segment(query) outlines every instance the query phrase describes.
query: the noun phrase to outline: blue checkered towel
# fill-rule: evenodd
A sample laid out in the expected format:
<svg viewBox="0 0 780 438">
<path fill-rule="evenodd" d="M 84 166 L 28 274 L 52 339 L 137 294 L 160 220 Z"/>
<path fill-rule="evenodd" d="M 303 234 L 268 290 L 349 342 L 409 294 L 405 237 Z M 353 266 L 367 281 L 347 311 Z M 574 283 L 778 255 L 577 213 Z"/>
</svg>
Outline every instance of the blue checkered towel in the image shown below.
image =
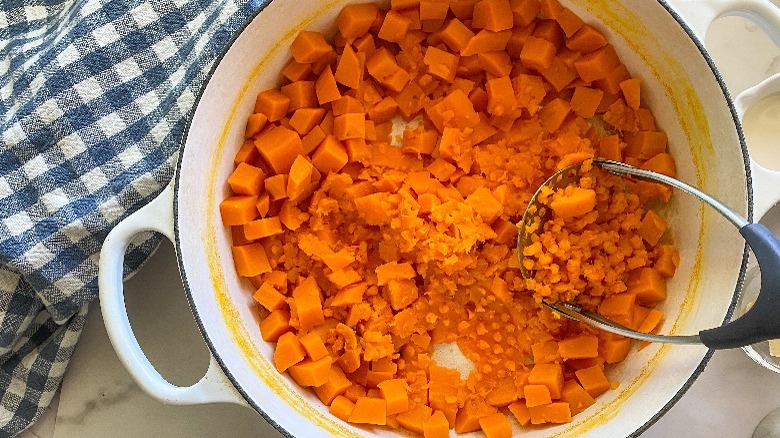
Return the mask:
<svg viewBox="0 0 780 438">
<path fill-rule="evenodd" d="M 97 262 L 101 243 L 112 226 L 156 196 L 172 176 L 183 131 L 197 95 L 220 50 L 262 2 L 175 0 L 6 0 L 0 6 L 0 436 L 14 436 L 34 422 L 48 406 L 62 378 L 85 321 L 88 305 L 97 295 Z M 147 236 L 131 246 L 126 262 L 127 274 L 136 270 L 157 246 L 158 238 Z"/>
</svg>

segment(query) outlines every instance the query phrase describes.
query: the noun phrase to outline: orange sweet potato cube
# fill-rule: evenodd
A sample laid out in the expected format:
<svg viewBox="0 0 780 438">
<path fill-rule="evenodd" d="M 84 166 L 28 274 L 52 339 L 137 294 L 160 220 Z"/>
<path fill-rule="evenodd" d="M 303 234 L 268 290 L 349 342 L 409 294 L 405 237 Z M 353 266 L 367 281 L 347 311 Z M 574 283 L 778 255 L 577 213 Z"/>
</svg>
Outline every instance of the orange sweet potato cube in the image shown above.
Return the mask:
<svg viewBox="0 0 780 438">
<path fill-rule="evenodd" d="M 571 101 L 573 111 L 578 115 L 584 118 L 588 119 L 594 116 L 603 96 L 604 92 L 599 89 L 579 86 L 576 87 L 573 95 Z"/>
<path fill-rule="evenodd" d="M 558 423 L 567 423 L 571 421 L 571 412 L 568 403 L 562 402 L 556 402 L 546 405 L 533 407 L 529 407 L 529 411 L 531 418 L 531 424 Z"/>
<path fill-rule="evenodd" d="M 504 407 L 509 405 L 518 400 L 518 392 L 513 377 L 510 376 L 503 379 L 485 396 L 485 400 L 489 405 L 497 407 Z"/>
<path fill-rule="evenodd" d="M 271 217 L 269 218 L 263 218 L 252 221 L 244 225 L 244 236 L 249 240 L 256 240 L 282 233 L 283 229 L 279 217 Z"/>
<path fill-rule="evenodd" d="M 542 384 L 527 384 L 523 390 L 526 404 L 529 408 L 531 407 L 543 405 L 551 403 L 552 399 L 548 387 Z"/>
<path fill-rule="evenodd" d="M 499 412 L 497 413 L 485 416 L 479 419 L 479 425 L 485 435 L 486 438 L 511 438 L 512 434 L 512 426 L 504 414 Z"/>
<path fill-rule="evenodd" d="M 317 32 L 304 30 L 298 34 L 291 45 L 290 49 L 295 60 L 300 63 L 314 63 L 318 61 L 328 53 L 333 50 L 332 46 L 327 42 L 321 33 Z"/>
<path fill-rule="evenodd" d="M 387 415 L 393 415 L 403 412 L 409 409 L 409 399 L 408 395 L 409 389 L 405 379 L 389 379 L 381 382 L 377 385 L 380 390 L 382 398 L 385 399 L 387 408 Z"/>
<path fill-rule="evenodd" d="M 646 242 L 652 246 L 655 246 L 665 232 L 668 226 L 666 221 L 662 217 L 652 210 L 647 210 L 642 220 L 638 233 Z"/>
<path fill-rule="evenodd" d="M 529 36 L 524 45 L 520 55 L 520 59 L 523 65 L 529 68 L 540 70 L 549 68 L 556 53 L 556 48 L 554 44 L 542 38 L 538 38 L 534 36 Z"/>
<path fill-rule="evenodd" d="M 234 262 L 238 275 L 244 277 L 254 277 L 272 270 L 263 246 L 259 243 L 251 244 L 232 247 L 232 253 Z"/>
<path fill-rule="evenodd" d="M 269 283 L 263 283 L 257 291 L 253 294 L 253 298 L 267 310 L 272 311 L 280 309 L 284 307 L 286 297 L 280 293 L 276 288 Z"/>
<path fill-rule="evenodd" d="M 573 359 L 590 358 L 594 358 L 598 356 L 598 339 L 596 336 L 583 334 L 575 337 L 568 338 L 558 342 L 559 352 L 564 360 Z"/>
<path fill-rule="evenodd" d="M 324 174 L 331 172 L 337 172 L 345 166 L 349 160 L 346 148 L 335 136 L 327 136 L 321 143 L 312 156 L 311 162 L 318 170 Z"/>
<path fill-rule="evenodd" d="M 256 99 L 254 110 L 254 112 L 264 114 L 270 122 L 278 121 L 285 117 L 288 111 L 290 102 L 290 98 L 285 95 L 276 89 L 270 89 L 259 93 Z"/>
<path fill-rule="evenodd" d="M 636 300 L 636 293 L 618 293 L 610 296 L 604 299 L 598 308 L 598 312 L 602 315 L 609 317 L 626 317 L 632 314 Z"/>
<path fill-rule="evenodd" d="M 470 29 L 457 18 L 454 18 L 447 23 L 440 31 L 440 38 L 447 46 L 455 52 L 460 52 L 469 42 L 474 35 L 474 32 Z"/>
<path fill-rule="evenodd" d="M 341 369 L 337 365 L 332 365 L 329 372 L 326 382 L 322 385 L 315 387 L 314 391 L 320 400 L 326 405 L 330 405 L 337 397 L 342 396 L 352 384 L 351 380 L 349 380 Z"/>
<path fill-rule="evenodd" d="M 297 81 L 281 87 L 280 91 L 291 99 L 288 109 L 290 112 L 295 111 L 301 108 L 316 108 L 318 101 L 316 91 L 316 85 L 315 81 Z"/>
<path fill-rule="evenodd" d="M 641 166 L 641 168 L 667 175 L 672 177 L 676 177 L 676 166 L 674 158 L 669 153 L 660 153 L 645 161 Z"/>
<path fill-rule="evenodd" d="M 509 405 L 508 408 L 513 415 L 521 426 L 527 426 L 530 422 L 531 418 L 529 408 L 522 402 L 516 402 Z"/>
<path fill-rule="evenodd" d="M 362 424 L 385 425 L 387 421 L 387 405 L 385 400 L 379 398 L 361 397 L 356 400 L 355 406 L 347 420 L 349 423 Z"/>
<path fill-rule="evenodd" d="M 600 355 L 605 359 L 606 363 L 613 364 L 623 361 L 627 356 L 630 351 L 631 345 L 631 339 L 626 338 L 622 339 L 606 339 L 600 346 Z"/>
<path fill-rule="evenodd" d="M 462 408 L 458 410 L 454 426 L 455 431 L 460 434 L 472 432 L 480 429 L 480 425 L 479 420 L 484 417 L 498 412 L 496 408 L 487 404 L 482 399 L 476 398 L 468 399 Z"/>
<path fill-rule="evenodd" d="M 498 116 L 506 115 L 516 109 L 518 104 L 511 81 L 507 75 L 500 77 L 488 80 L 486 84 L 486 90 L 488 94 L 488 100 L 487 111 L 491 114 Z"/>
<path fill-rule="evenodd" d="M 242 195 L 260 195 L 264 188 L 265 173 L 258 167 L 242 162 L 236 168 L 228 179 L 228 183 L 235 194 Z"/>
<path fill-rule="evenodd" d="M 376 19 L 379 9 L 377 5 L 373 3 L 360 3 L 347 5 L 341 10 L 336 20 L 336 24 L 340 34 L 346 38 L 351 39 L 361 37 L 367 33 Z"/>
<path fill-rule="evenodd" d="M 456 76 L 458 64 L 458 57 L 446 51 L 433 47 L 429 47 L 426 51 L 423 61 L 428 68 L 428 72 L 432 75 L 441 79 L 447 82 L 452 82 Z"/>
<path fill-rule="evenodd" d="M 656 270 L 663 276 L 667 278 L 673 277 L 680 262 L 680 258 L 678 250 L 673 245 L 661 244 L 656 247 L 655 252 L 655 257 L 653 267 Z"/>
<path fill-rule="evenodd" d="M 628 292 L 636 294 L 636 302 L 643 305 L 653 305 L 666 299 L 667 293 L 666 280 L 659 272 L 652 268 L 640 268 L 629 277 L 628 288 Z"/>
<path fill-rule="evenodd" d="M 474 4 L 473 15 L 473 22 L 472 26 L 475 28 L 483 28 L 490 31 L 496 32 L 510 29 L 514 26 L 513 11 L 509 0 L 482 0 Z"/>
<path fill-rule="evenodd" d="M 260 324 L 260 329 L 263 340 L 270 342 L 276 342 L 281 335 L 293 329 L 292 328 L 289 323 L 290 315 L 288 311 L 284 309 L 277 309 L 266 316 Z"/>
<path fill-rule="evenodd" d="M 365 114 L 359 113 L 347 113 L 337 116 L 334 120 L 334 134 L 337 139 L 341 141 L 353 139 L 365 138 Z"/>
<path fill-rule="evenodd" d="M 575 380 L 567 380 L 564 384 L 561 397 L 561 401 L 569 404 L 570 410 L 572 415 L 575 415 L 583 411 L 595 403 L 595 399 L 581 386 Z"/>
<path fill-rule="evenodd" d="M 593 210 L 596 205 L 596 194 L 594 190 L 590 189 L 585 189 L 578 187 L 572 187 L 570 192 L 554 199 L 549 205 L 557 217 L 566 218 L 581 216 Z"/>
<path fill-rule="evenodd" d="M 432 416 L 429 412 L 428 419 L 422 424 L 422 432 L 426 438 L 448 438 L 450 435 L 450 427 L 447 419 L 442 411 L 435 411 Z M 409 429 L 415 431 L 408 427 L 404 426 Z"/>
<path fill-rule="evenodd" d="M 563 385 L 563 370 L 561 365 L 557 363 L 549 363 L 547 364 L 535 364 L 528 377 L 529 384 L 538 384 L 545 385 L 549 390 L 552 399 L 559 399 Z"/>
<path fill-rule="evenodd" d="M 589 368 L 577 370 L 575 374 L 581 386 L 593 397 L 597 397 L 609 389 L 610 389 L 611 385 L 600 366 L 594 366 Z"/>
<path fill-rule="evenodd" d="M 321 338 L 316 332 L 310 332 L 300 337 L 299 339 L 308 357 L 314 361 L 321 359 L 329 354 L 328 350 Z"/>
<path fill-rule="evenodd" d="M 629 132 L 625 134 L 625 138 L 627 146 L 625 150 L 625 154 L 631 157 L 635 157 L 643 159 L 649 159 L 660 153 L 665 152 L 667 148 L 668 138 L 666 133 L 662 131 L 639 131 L 637 132 Z"/>
<path fill-rule="evenodd" d="M 221 202 L 219 207 L 223 225 L 228 226 L 238 226 L 243 225 L 253 220 L 258 216 L 258 212 L 255 206 L 258 200 L 258 196 L 230 196 Z"/>
<path fill-rule="evenodd" d="M 289 173 L 285 192 L 290 201 L 294 204 L 296 204 L 307 198 L 315 189 L 315 184 L 320 181 L 321 175 L 306 155 L 301 154 L 296 158 L 291 166 Z"/>
<path fill-rule="evenodd" d="M 417 299 L 419 294 L 417 286 L 414 280 L 410 279 L 392 279 L 394 280 L 389 280 L 385 288 L 388 301 L 394 310 L 402 310 L 411 304 Z"/>
<path fill-rule="evenodd" d="M 278 338 L 273 358 L 275 366 L 280 373 L 284 372 L 294 365 L 302 361 L 305 357 L 305 352 L 296 335 L 291 332 L 286 332 Z"/>
<path fill-rule="evenodd" d="M 321 298 L 321 291 L 314 278 L 315 277 L 308 277 L 303 281 L 293 290 L 292 295 L 298 317 L 301 332 L 306 332 L 324 322 L 324 317 Z"/>
<path fill-rule="evenodd" d="M 348 421 L 348 419 L 354 409 L 354 403 L 346 397 L 339 395 L 333 399 L 330 405 L 329 412 L 335 416 L 343 421 Z"/>
<path fill-rule="evenodd" d="M 296 364 L 291 366 L 288 371 L 291 376 L 300 386 L 309 387 L 318 387 L 326 384 L 329 378 L 332 361 L 331 356 L 326 356 L 318 360 L 314 360 L 307 358 Z"/>
<path fill-rule="evenodd" d="M 288 173 L 290 168 L 298 155 L 304 154 L 303 145 L 300 137 L 298 133 L 290 129 L 280 126 L 278 126 L 260 135 L 255 142 L 259 152 L 265 161 L 275 173 L 280 174 Z"/>
<path fill-rule="evenodd" d="M 334 76 L 337 82 L 354 89 L 360 88 L 363 80 L 363 74 L 366 58 L 366 54 L 353 51 L 351 44 L 345 47 L 337 66 Z"/>
<path fill-rule="evenodd" d="M 377 35 L 381 39 L 391 42 L 398 42 L 402 40 L 409 29 L 411 22 L 411 20 L 403 15 L 393 10 L 389 10 L 386 14 L 381 27 Z"/>
</svg>

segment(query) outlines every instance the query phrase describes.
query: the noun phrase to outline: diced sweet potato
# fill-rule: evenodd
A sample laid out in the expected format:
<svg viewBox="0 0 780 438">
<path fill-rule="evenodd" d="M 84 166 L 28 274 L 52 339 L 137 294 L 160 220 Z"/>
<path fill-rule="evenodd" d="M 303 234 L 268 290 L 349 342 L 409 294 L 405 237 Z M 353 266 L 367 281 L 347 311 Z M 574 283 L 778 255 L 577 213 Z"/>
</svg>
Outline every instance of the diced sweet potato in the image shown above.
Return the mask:
<svg viewBox="0 0 780 438">
<path fill-rule="evenodd" d="M 361 3 L 348 5 L 343 8 L 336 19 L 336 23 L 340 34 L 346 38 L 351 39 L 360 37 L 367 33 L 376 19 L 379 9 L 375 3 Z"/>
<path fill-rule="evenodd" d="M 652 246 L 656 245 L 661 237 L 665 232 L 668 226 L 666 221 L 659 215 L 652 210 L 648 210 L 642 220 L 641 225 L 638 231 L 640 236 L 649 244 Z"/>
<path fill-rule="evenodd" d="M 225 226 L 234 226 L 243 225 L 253 220 L 258 216 L 258 212 L 256 208 L 257 196 L 231 196 L 222 201 L 219 207 L 222 221 Z"/>
<path fill-rule="evenodd" d="M 261 244 L 247 244 L 249 245 L 235 246 L 232 247 L 232 253 L 234 262 L 238 275 L 244 277 L 252 277 L 272 271 L 265 251 Z"/>
<path fill-rule="evenodd" d="M 308 277 L 303 281 L 293 290 L 292 295 L 299 321 L 301 332 L 306 332 L 312 328 L 324 323 L 324 316 L 322 307 L 321 294 L 319 287 L 313 277 Z"/>
<path fill-rule="evenodd" d="M 671 188 L 590 170 L 596 156 L 675 176 L 676 164 L 642 94 L 646 92 L 605 36 L 557 0 L 391 0 L 389 11 L 371 3 L 345 5 L 337 15 L 333 38 L 305 28 L 296 34 L 278 86 L 258 93 L 240 136 L 218 212 L 227 230 L 237 274 L 246 278 L 264 341 L 275 342 L 274 365 L 303 387 L 310 387 L 335 417 L 354 424 L 400 428 L 432 438 L 481 430 L 488 438 L 511 437 L 508 409 L 522 426 L 566 423 L 595 403 L 595 398 L 614 386 L 604 372 L 631 353 L 631 340 L 565 322 L 539 303 L 576 302 L 614 321 L 643 332 L 658 331 L 664 314 L 651 307 L 666 298 L 666 280 L 674 275 L 680 256 L 666 235 L 667 222 L 648 208 L 670 200 Z M 545 221 L 524 224 L 529 237 L 518 250 L 518 225 L 528 201 L 548 175 L 579 163 L 582 178 L 567 187 L 538 191 Z M 432 362 L 431 347 L 452 342 L 475 364 L 469 378 Z"/>
<path fill-rule="evenodd" d="M 292 366 L 302 361 L 305 357 L 305 352 L 296 335 L 291 332 L 286 332 L 279 337 L 274 352 L 274 363 L 277 369 L 280 373 L 286 371 Z"/>
<path fill-rule="evenodd" d="M 263 340 L 270 342 L 276 342 L 281 335 L 291 330 L 293 328 L 289 325 L 290 315 L 286 310 L 280 309 L 271 312 L 268 316 L 266 316 L 260 324 L 260 329 Z"/>
<path fill-rule="evenodd" d="M 275 173 L 280 174 L 288 172 L 296 157 L 304 153 L 300 136 L 294 131 L 284 127 L 280 126 L 274 128 L 258 137 L 255 143 L 262 157 Z"/>
<path fill-rule="evenodd" d="M 383 399 L 386 401 L 387 411 L 388 416 L 404 412 L 409 409 L 408 386 L 405 380 L 401 379 L 390 379 L 379 383 L 378 386 Z"/>
<path fill-rule="evenodd" d="M 507 419 L 505 415 L 501 413 L 490 414 L 479 419 L 479 425 L 485 435 L 486 438 L 511 438 L 512 434 L 512 428 L 511 424 Z"/>
<path fill-rule="evenodd" d="M 348 421 L 348 419 L 354 409 L 355 404 L 347 398 L 341 395 L 332 400 L 330 405 L 329 412 L 338 418 L 344 421 Z"/>
<path fill-rule="evenodd" d="M 571 415 L 575 415 L 583 411 L 594 404 L 595 404 L 595 399 L 581 386 L 575 380 L 567 380 L 564 384 L 561 397 L 561 401 L 569 404 Z"/>
<path fill-rule="evenodd" d="M 562 218 L 569 218 L 583 215 L 593 210 L 596 204 L 596 198 L 595 191 L 588 189 L 582 189 L 576 187 L 572 189 L 570 194 L 563 195 L 559 198 L 552 201 L 550 206 L 556 215 Z"/>
<path fill-rule="evenodd" d="M 652 305 L 664 300 L 667 295 L 666 280 L 659 272 L 652 268 L 640 268 L 630 279 L 627 285 L 629 292 L 636 294 L 636 299 L 639 304 Z"/>
<path fill-rule="evenodd" d="M 354 407 L 351 413 L 348 417 L 347 421 L 358 424 L 362 424 L 385 425 L 387 421 L 386 401 L 378 398 L 362 397 L 357 399 Z"/>
<path fill-rule="evenodd" d="M 477 399 L 471 399 L 466 401 L 466 402 L 462 408 L 458 410 L 454 426 L 455 431 L 460 434 L 476 431 L 480 429 L 480 419 L 497 412 L 496 408 L 487 404 L 483 400 Z"/>
<path fill-rule="evenodd" d="M 575 337 L 569 338 L 558 342 L 559 352 L 561 356 L 564 360 L 573 359 L 590 358 L 594 358 L 598 356 L 598 339 L 596 336 L 588 335 L 580 335 Z"/>
<path fill-rule="evenodd" d="M 625 339 L 609 339 L 603 342 L 600 348 L 600 355 L 605 359 L 606 363 L 611 364 L 617 363 L 623 361 L 627 356 L 631 347 L 631 340 L 627 338 Z"/>
<path fill-rule="evenodd" d="M 307 358 L 296 364 L 289 367 L 288 371 L 291 376 L 300 386 L 309 387 L 319 387 L 326 384 L 329 379 L 332 360 L 330 356 L 325 356 L 318 360 L 314 360 Z"/>
<path fill-rule="evenodd" d="M 404 412 L 397 415 L 396 419 L 401 426 L 410 431 L 420 434 L 424 434 L 425 430 L 425 426 L 432 417 L 432 410 L 429 406 L 422 404 L 417 404 L 412 408 Z M 434 430 L 438 432 L 444 431 L 449 435 L 449 423 L 443 413 L 438 410 L 439 414 L 432 424 L 428 426 L 429 430 Z"/>
<path fill-rule="evenodd" d="M 593 397 L 597 397 L 609 389 L 610 389 L 611 385 L 604 374 L 603 369 L 597 365 L 589 368 L 577 370 L 575 374 L 581 386 Z"/>
<path fill-rule="evenodd" d="M 450 427 L 446 417 L 442 411 L 436 411 L 423 423 L 422 432 L 426 438 L 448 438 L 450 435 Z"/>
<path fill-rule="evenodd" d="M 298 34 L 291 45 L 290 49 L 296 61 L 300 63 L 314 63 L 318 61 L 328 53 L 333 50 L 332 46 L 326 41 L 322 34 L 317 32 L 303 30 Z"/>
<path fill-rule="evenodd" d="M 534 385 L 540 384 L 546 386 L 548 389 L 551 397 L 556 400 L 560 398 L 562 388 L 564 379 L 562 365 L 555 363 L 549 363 L 547 364 L 535 364 L 528 377 L 529 384 Z M 560 342 L 559 344 L 559 352 L 560 350 Z"/>
<path fill-rule="evenodd" d="M 531 419 L 531 424 L 558 423 L 567 423 L 571 421 L 571 412 L 568 403 L 562 402 L 555 402 L 543 406 L 529 407 L 529 411 Z"/>
<path fill-rule="evenodd" d="M 548 387 L 542 384 L 529 384 L 524 386 L 524 395 L 526 406 L 530 407 L 539 406 L 551 403 L 552 399 Z"/>
<path fill-rule="evenodd" d="M 253 294 L 253 298 L 266 309 L 270 311 L 278 310 L 284 307 L 286 297 L 280 293 L 269 283 L 265 283 Z"/>
</svg>

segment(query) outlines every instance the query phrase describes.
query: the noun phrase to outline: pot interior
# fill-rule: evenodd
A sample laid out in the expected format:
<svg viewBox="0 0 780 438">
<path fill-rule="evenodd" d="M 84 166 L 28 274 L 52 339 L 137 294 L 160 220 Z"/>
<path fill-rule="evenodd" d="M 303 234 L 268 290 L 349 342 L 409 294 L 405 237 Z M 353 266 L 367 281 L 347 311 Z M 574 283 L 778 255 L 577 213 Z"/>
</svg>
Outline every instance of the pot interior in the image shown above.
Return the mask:
<svg viewBox="0 0 780 438">
<path fill-rule="evenodd" d="M 337 436 L 396 435 L 390 430 L 357 428 L 335 419 L 311 392 L 300 390 L 288 376 L 278 374 L 271 363 L 273 347 L 261 339 L 250 286 L 236 277 L 230 250 L 230 231 L 222 226 L 217 204 L 229 194 L 226 181 L 233 169 L 233 158 L 242 141 L 247 116 L 251 113 L 257 92 L 279 84 L 279 71 L 290 59 L 288 47 L 298 31 L 305 28 L 333 34 L 335 16 L 344 5 L 355 1 L 273 0 L 251 21 L 230 47 L 212 75 L 198 103 L 180 159 L 176 191 L 176 241 L 181 270 L 193 310 L 211 350 L 238 389 L 257 410 L 293 436 L 311 436 L 324 430 Z M 706 57 L 662 3 L 650 1 L 612 1 L 574 0 L 562 2 L 603 33 L 616 48 L 631 73 L 642 80 L 642 100 L 654 111 L 659 127 L 668 133 L 671 152 L 677 160 L 678 178 L 697 186 L 746 216 L 749 209 L 748 178 L 744 146 L 723 88 Z M 669 297 L 661 307 L 667 316 L 661 332 L 686 335 L 721 324 L 730 313 L 741 278 L 745 246 L 737 231 L 715 213 L 689 197 L 678 192 L 665 213 L 681 256 L 681 264 L 669 287 Z M 705 347 L 651 345 L 628 356 L 608 377 L 621 385 L 597 399 L 597 403 L 566 425 L 523 430 L 525 436 L 626 436 L 644 428 L 677 399 L 697 375 L 709 355 Z"/>
</svg>

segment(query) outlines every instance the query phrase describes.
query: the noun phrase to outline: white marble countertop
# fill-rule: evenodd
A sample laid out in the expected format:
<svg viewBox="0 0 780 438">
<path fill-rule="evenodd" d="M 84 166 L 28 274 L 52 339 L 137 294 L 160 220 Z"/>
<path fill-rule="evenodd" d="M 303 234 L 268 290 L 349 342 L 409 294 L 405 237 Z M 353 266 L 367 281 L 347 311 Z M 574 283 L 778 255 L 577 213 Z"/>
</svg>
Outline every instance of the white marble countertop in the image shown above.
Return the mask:
<svg viewBox="0 0 780 438">
<path fill-rule="evenodd" d="M 118 437 L 164 436 L 169 437 L 202 437 L 225 436 L 227 430 L 232 437 L 274 437 L 282 436 L 251 409 L 230 405 L 213 405 L 193 407 L 169 406 L 152 399 L 135 384 L 120 363 L 109 342 L 97 302 L 92 305 L 86 327 L 67 372 L 58 398 L 40 421 L 20 435 L 25 438 Z M 717 352 L 703 373 L 684 397 L 663 417 L 642 436 L 649 437 L 686 436 L 690 438 L 719 436 L 750 437 L 755 426 L 766 413 L 780 406 L 780 376 L 762 368 L 753 362 L 740 350 Z M 140 272 L 126 283 L 126 300 L 134 330 L 148 356 L 164 376 L 178 384 L 194 383 L 204 372 L 208 363 L 208 353 L 187 304 L 180 281 L 172 246 L 166 242 Z M 708 46 L 733 94 L 780 70 L 780 52 L 756 26 L 741 18 L 732 17 L 716 21 L 707 36 Z M 780 209 L 775 209 L 768 218 L 770 228 L 780 234 Z M 759 135 L 747 131 L 748 143 L 753 138 Z M 780 118 L 774 124 L 780 131 Z"/>
</svg>

